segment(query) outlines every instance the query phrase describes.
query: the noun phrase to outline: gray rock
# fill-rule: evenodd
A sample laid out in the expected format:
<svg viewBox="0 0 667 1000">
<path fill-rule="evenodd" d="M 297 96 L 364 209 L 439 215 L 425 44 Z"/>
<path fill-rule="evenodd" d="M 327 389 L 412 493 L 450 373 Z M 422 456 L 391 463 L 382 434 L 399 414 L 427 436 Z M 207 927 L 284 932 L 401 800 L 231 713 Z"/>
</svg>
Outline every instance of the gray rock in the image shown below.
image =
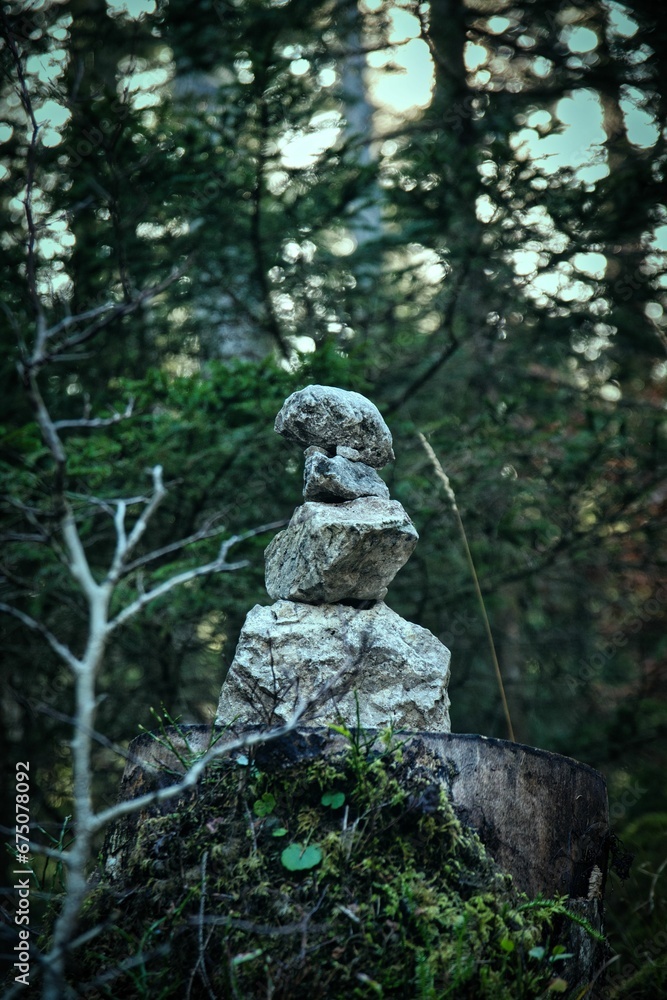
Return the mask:
<svg viewBox="0 0 667 1000">
<path fill-rule="evenodd" d="M 312 385 L 289 395 L 275 420 L 275 430 L 289 440 L 297 443 L 304 447 L 315 446 L 322 448 L 330 455 L 341 454 L 354 461 L 360 461 L 379 469 L 394 458 L 391 434 L 377 407 L 361 394 L 334 387 Z"/>
<path fill-rule="evenodd" d="M 341 504 L 308 502 L 296 509 L 288 527 L 276 535 L 265 551 L 266 587 L 271 598 L 312 603 L 332 603 L 348 599 L 379 600 L 385 596 L 387 587 L 410 556 L 418 540 L 418 534 L 400 502 L 373 497 L 364 497 Z"/>
<path fill-rule="evenodd" d="M 374 469 L 362 462 L 352 462 L 340 456 L 331 458 L 321 453 L 314 452 L 306 456 L 304 475 L 304 498 L 307 500 L 338 503 L 366 496 L 378 496 L 388 500 L 390 495 L 386 485 Z"/>
<path fill-rule="evenodd" d="M 219 700 L 216 722 L 239 730 L 251 725 L 272 725 L 287 722 L 299 703 L 319 696 L 301 721 L 322 724 L 343 720 L 350 727 L 357 726 L 357 703 L 361 727 L 450 732 L 448 688 L 450 652 L 429 630 L 406 621 L 382 603 L 363 610 L 341 605 L 312 606 L 280 600 L 270 607 L 255 606 L 246 617 L 234 658 Z"/>
</svg>

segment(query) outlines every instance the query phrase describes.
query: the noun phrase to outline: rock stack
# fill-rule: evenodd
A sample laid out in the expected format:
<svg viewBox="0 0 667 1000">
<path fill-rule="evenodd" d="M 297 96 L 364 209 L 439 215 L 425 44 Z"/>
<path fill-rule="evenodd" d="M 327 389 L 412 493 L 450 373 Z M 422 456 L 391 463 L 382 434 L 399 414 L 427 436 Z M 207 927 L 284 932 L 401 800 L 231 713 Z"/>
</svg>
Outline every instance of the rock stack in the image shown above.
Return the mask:
<svg viewBox="0 0 667 1000">
<path fill-rule="evenodd" d="M 401 504 L 390 499 L 389 492 L 376 470 L 394 458 L 391 434 L 377 408 L 361 394 L 313 384 L 289 396 L 275 420 L 276 431 L 305 449 L 304 504 L 296 509 L 288 526 L 273 539 L 266 551 L 266 588 L 275 603 L 269 607 L 257 605 L 248 613 L 219 702 L 216 722 L 238 731 L 254 725 L 276 725 L 287 720 L 301 701 L 309 701 L 309 710 L 302 721 L 319 724 L 343 720 L 350 726 L 420 731 L 449 732 L 449 650 L 427 630 L 404 620 L 383 602 L 389 584 L 413 552 L 419 536 Z"/>
</svg>

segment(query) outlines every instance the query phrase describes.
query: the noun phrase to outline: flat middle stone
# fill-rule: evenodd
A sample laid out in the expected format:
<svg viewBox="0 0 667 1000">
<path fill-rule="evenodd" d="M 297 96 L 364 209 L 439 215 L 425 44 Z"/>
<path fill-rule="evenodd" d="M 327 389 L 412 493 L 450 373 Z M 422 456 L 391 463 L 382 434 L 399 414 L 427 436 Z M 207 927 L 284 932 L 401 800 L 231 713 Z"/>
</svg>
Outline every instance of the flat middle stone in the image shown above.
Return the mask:
<svg viewBox="0 0 667 1000">
<path fill-rule="evenodd" d="M 265 553 L 267 591 L 273 600 L 283 599 L 313 604 L 341 602 L 347 600 L 382 600 L 386 594 L 388 585 L 410 556 L 418 540 L 418 534 L 400 502 L 376 497 L 363 497 L 343 504 L 308 502 L 297 508 L 289 525 L 272 540 Z"/>
</svg>

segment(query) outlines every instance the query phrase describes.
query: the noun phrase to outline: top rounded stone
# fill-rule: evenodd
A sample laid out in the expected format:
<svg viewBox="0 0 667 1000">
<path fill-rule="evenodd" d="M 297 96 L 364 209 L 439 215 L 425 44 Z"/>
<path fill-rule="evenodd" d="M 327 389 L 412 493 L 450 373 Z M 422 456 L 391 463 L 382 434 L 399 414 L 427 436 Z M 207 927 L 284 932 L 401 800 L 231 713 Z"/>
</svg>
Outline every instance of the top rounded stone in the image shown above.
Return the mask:
<svg viewBox="0 0 667 1000">
<path fill-rule="evenodd" d="M 369 400 L 359 393 L 329 386 L 311 385 L 292 394 L 287 398 L 275 420 L 275 430 L 287 439 L 305 447 L 314 446 L 322 449 L 330 456 L 341 455 L 353 461 L 360 461 L 374 468 L 381 468 L 394 458 L 391 434 L 377 407 Z"/>
</svg>

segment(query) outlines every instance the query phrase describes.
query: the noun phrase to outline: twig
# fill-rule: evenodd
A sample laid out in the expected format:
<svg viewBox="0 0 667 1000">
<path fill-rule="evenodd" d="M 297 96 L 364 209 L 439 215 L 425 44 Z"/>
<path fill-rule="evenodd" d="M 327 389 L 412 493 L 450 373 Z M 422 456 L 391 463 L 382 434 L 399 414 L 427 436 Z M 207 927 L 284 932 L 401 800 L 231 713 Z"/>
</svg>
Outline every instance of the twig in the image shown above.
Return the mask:
<svg viewBox="0 0 667 1000">
<path fill-rule="evenodd" d="M 129 536 L 126 536 L 124 522 L 126 507 L 124 501 L 119 501 L 114 521 L 116 526 L 117 538 L 116 550 L 106 580 L 109 585 L 115 584 L 118 580 L 125 560 L 132 552 L 144 534 L 150 520 L 166 496 L 166 492 L 163 482 L 163 470 L 161 465 L 157 465 L 151 470 L 153 479 L 153 493 L 146 507 L 137 520 Z"/>
<path fill-rule="evenodd" d="M 172 577 L 150 590 L 143 593 L 134 601 L 128 605 L 110 621 L 108 627 L 110 632 L 117 628 L 148 604 L 175 588 L 200 576 L 221 572 L 232 572 L 246 567 L 250 564 L 247 559 L 232 563 L 226 561 L 227 555 L 233 546 L 259 534 L 275 529 L 276 521 L 250 530 L 239 535 L 235 535 L 223 542 L 216 559 L 208 563 L 184 571 Z"/>
<path fill-rule="evenodd" d="M 130 399 L 123 413 L 114 412 L 113 416 L 106 418 L 84 418 L 54 421 L 54 426 L 57 430 L 70 429 L 92 429 L 108 427 L 130 418 L 132 416 L 134 405 L 134 400 Z"/>
<path fill-rule="evenodd" d="M 202 528 L 190 535 L 154 550 L 140 557 L 123 567 L 122 576 L 126 576 L 149 563 L 187 547 L 199 541 L 206 540 L 216 537 L 226 530 L 226 525 L 213 526 L 215 517 L 208 520 Z M 280 524 L 280 527 L 287 523 L 284 519 Z"/>
<path fill-rule="evenodd" d="M 108 302 L 75 315 L 67 315 L 46 331 L 46 338 L 50 340 L 57 336 L 70 327 L 96 318 L 104 313 L 118 308 L 119 303 Z"/>
<path fill-rule="evenodd" d="M 186 1000 L 190 1000 L 193 985 L 198 968 L 210 1000 L 216 1000 L 216 996 L 212 989 L 205 965 L 205 949 L 213 931 L 212 928 L 205 944 L 204 939 L 204 916 L 207 884 L 206 871 L 208 856 L 208 851 L 204 851 L 201 862 L 201 886 L 199 910 L 197 925 L 198 945 L 198 958 L 191 972 L 186 996 Z"/>
<path fill-rule="evenodd" d="M 91 828 L 94 833 L 122 816 L 141 810 L 148 806 L 164 801 L 179 795 L 196 784 L 206 768 L 212 761 L 236 751 L 258 746 L 282 738 L 295 730 L 302 718 L 330 692 L 335 690 L 336 685 L 344 675 L 354 669 L 355 664 L 347 664 L 309 697 L 298 702 L 290 718 L 280 726 L 244 733 L 227 742 L 222 740 L 217 741 L 199 758 L 193 763 L 181 780 L 171 785 L 147 793 L 137 798 L 121 802 L 91 817 Z"/>
<path fill-rule="evenodd" d="M 456 518 L 481 611 L 500 694 L 510 741 L 515 742 L 515 737 L 498 659 L 485 605 L 474 563 L 463 523 L 449 479 L 430 444 L 422 433 L 418 431 L 418 437 L 432 464 L 438 478 L 441 482 L 454 514 Z"/>
<path fill-rule="evenodd" d="M 190 256 L 180 267 L 173 270 L 165 279 L 145 289 L 131 300 L 118 304 L 106 312 L 88 326 L 47 350 L 47 344 L 52 340 L 61 324 L 44 331 L 43 335 L 38 340 L 31 357 L 23 363 L 23 368 L 30 373 L 36 373 L 47 363 L 57 360 L 64 352 L 68 352 L 91 339 L 117 319 L 130 315 L 149 302 L 172 284 L 183 276 L 191 261 Z M 75 317 L 72 323 L 79 318 Z"/>
<path fill-rule="evenodd" d="M 19 620 L 30 629 L 37 632 L 43 636 L 52 648 L 68 665 L 74 672 L 80 668 L 80 662 L 71 652 L 68 647 L 64 646 L 50 631 L 49 629 L 40 622 L 18 609 L 1 601 L 0 603 L 0 611 L 13 616 Z"/>
<path fill-rule="evenodd" d="M 200 541 L 216 537 L 225 531 L 226 527 L 222 525 L 216 528 L 211 527 L 214 519 L 210 519 L 205 526 L 191 535 L 164 546 L 138 558 L 123 568 L 122 576 L 126 576 L 143 566 L 164 556 L 180 550 Z M 241 536 L 235 536 L 240 540 L 244 540 L 255 535 L 261 534 L 267 531 L 283 527 L 288 523 L 288 519 L 283 519 L 262 525 L 255 529 L 251 529 Z"/>
</svg>

